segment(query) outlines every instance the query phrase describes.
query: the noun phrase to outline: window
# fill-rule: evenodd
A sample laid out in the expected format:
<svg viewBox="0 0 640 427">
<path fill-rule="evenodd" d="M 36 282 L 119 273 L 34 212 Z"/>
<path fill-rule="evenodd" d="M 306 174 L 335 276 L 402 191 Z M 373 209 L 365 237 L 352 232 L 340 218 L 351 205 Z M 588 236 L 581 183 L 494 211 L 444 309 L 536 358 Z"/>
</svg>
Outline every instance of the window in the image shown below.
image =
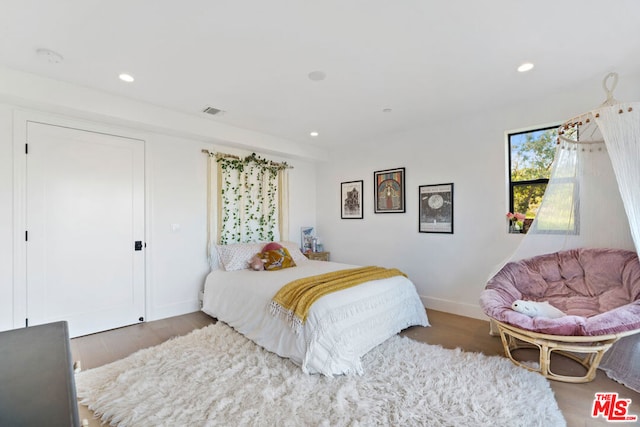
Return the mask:
<svg viewBox="0 0 640 427">
<path fill-rule="evenodd" d="M 547 128 L 537 129 L 515 133 L 508 135 L 509 149 L 509 165 L 510 169 L 509 190 L 510 197 L 509 212 L 525 214 L 525 223 L 530 223 L 537 213 L 550 177 L 551 169 L 556 149 L 557 131 L 557 126 Z"/>
</svg>

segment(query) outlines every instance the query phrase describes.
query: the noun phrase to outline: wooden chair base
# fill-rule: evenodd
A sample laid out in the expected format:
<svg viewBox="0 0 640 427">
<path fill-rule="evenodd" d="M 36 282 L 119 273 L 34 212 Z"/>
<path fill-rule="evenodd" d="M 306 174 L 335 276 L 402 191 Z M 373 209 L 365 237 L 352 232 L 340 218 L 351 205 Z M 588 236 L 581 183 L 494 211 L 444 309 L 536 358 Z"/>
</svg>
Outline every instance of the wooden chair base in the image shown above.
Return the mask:
<svg viewBox="0 0 640 427">
<path fill-rule="evenodd" d="M 540 373 L 548 379 L 571 383 L 583 383 L 592 381 L 595 377 L 598 366 L 604 354 L 616 341 L 625 336 L 640 332 L 640 330 L 633 330 L 622 333 L 599 336 L 558 336 L 538 333 L 521 329 L 492 319 L 497 327 L 502 341 L 506 356 L 515 364 L 531 371 Z M 555 374 L 551 368 L 551 358 L 552 352 L 577 362 L 585 368 L 587 372 L 584 376 L 574 376 Z M 512 352 L 521 349 L 539 349 L 539 367 L 537 368 L 528 365 L 514 358 Z"/>
</svg>

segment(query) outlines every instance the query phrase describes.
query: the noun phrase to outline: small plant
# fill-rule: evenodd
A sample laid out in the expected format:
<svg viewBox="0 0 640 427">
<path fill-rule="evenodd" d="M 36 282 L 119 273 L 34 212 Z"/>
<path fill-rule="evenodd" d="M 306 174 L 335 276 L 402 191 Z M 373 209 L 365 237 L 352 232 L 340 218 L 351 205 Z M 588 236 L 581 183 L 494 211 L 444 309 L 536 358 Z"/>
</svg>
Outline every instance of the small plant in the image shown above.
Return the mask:
<svg viewBox="0 0 640 427">
<path fill-rule="evenodd" d="M 518 212 L 514 213 L 509 212 L 505 215 L 509 221 L 510 227 L 510 231 L 515 231 L 519 232 L 523 229 L 524 221 L 526 217 L 525 214 L 519 213 Z"/>
</svg>

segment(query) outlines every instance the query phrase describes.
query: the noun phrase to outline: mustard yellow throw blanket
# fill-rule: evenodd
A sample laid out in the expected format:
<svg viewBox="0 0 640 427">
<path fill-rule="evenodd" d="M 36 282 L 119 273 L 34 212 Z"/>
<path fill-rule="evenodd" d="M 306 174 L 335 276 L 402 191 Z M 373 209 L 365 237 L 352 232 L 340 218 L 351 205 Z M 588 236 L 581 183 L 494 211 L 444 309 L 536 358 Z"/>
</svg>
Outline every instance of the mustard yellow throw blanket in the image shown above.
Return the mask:
<svg viewBox="0 0 640 427">
<path fill-rule="evenodd" d="M 341 270 L 295 280 L 283 286 L 272 299 L 270 306 L 270 312 L 274 315 L 283 317 L 298 334 L 308 315 L 311 305 L 321 297 L 333 292 L 349 288 L 368 281 L 388 278 L 401 275 L 407 277 L 399 269 L 387 269 L 382 267 L 369 266 L 357 268 Z"/>
</svg>

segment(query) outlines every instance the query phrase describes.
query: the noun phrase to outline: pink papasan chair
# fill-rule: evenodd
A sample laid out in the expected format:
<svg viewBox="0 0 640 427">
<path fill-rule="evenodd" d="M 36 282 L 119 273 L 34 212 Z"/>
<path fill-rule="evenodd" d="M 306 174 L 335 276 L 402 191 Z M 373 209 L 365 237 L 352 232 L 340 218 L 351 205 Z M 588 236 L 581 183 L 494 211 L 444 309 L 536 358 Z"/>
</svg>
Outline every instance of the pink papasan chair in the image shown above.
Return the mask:
<svg viewBox="0 0 640 427">
<path fill-rule="evenodd" d="M 640 263 L 635 252 L 617 249 L 583 249 L 562 251 L 538 256 L 506 264 L 495 276 L 490 279 L 481 294 L 480 303 L 483 310 L 497 325 L 506 354 L 513 362 L 530 370 L 536 371 L 551 379 L 568 382 L 587 382 L 593 380 L 596 370 L 605 351 L 620 338 L 640 331 Z M 547 302 L 564 313 L 560 318 L 531 317 L 511 309 L 515 300 L 531 301 L 535 303 Z M 580 363 L 587 371 L 584 376 L 568 376 L 554 373 L 551 368 L 551 356 L 553 352 L 570 358 Z M 524 348 L 538 348 L 540 355 L 539 368 L 514 359 L 512 352 Z"/>
</svg>

